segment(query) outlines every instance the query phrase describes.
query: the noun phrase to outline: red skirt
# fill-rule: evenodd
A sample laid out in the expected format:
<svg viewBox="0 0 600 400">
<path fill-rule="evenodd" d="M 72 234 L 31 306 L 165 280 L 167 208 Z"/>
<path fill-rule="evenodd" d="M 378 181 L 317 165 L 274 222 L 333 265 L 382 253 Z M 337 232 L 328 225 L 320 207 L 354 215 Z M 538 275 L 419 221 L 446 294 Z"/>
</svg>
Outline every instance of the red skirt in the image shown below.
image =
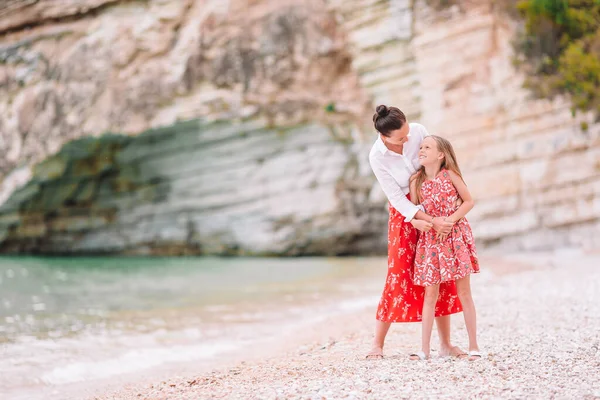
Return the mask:
<svg viewBox="0 0 600 400">
<path fill-rule="evenodd" d="M 377 320 L 384 322 L 421 322 L 424 294 L 424 287 L 413 285 L 414 263 L 419 232 L 409 223 L 404 221 L 404 217 L 394 208 L 390 204 L 389 209 L 388 244 L 388 271 L 384 289 L 377 311 Z M 462 312 L 462 306 L 457 295 L 455 281 L 440 283 L 440 293 L 435 310 L 436 317 Z"/>
</svg>

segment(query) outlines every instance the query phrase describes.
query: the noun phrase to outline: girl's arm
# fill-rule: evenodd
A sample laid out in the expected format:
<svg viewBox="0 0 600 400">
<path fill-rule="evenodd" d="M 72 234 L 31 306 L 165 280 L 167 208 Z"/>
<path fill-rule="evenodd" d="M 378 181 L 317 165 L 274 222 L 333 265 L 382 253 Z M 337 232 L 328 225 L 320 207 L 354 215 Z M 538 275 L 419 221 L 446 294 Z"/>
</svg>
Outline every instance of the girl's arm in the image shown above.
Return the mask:
<svg viewBox="0 0 600 400">
<path fill-rule="evenodd" d="M 447 218 L 450 222 L 455 223 L 464 217 L 474 206 L 474 202 L 470 193 L 465 183 L 462 178 L 452 171 L 448 170 L 451 180 L 463 202 L 455 212 Z"/>
</svg>

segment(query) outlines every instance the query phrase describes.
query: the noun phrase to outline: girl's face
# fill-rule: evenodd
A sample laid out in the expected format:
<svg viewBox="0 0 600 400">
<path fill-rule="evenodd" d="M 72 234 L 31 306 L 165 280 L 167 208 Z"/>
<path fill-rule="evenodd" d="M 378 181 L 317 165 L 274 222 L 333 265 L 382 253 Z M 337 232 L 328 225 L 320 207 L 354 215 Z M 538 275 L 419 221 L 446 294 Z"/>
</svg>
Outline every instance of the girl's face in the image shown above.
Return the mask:
<svg viewBox="0 0 600 400">
<path fill-rule="evenodd" d="M 436 141 L 430 137 L 426 137 L 422 142 L 420 147 L 419 156 L 419 161 L 422 166 L 434 165 L 437 163 L 441 163 L 444 157 L 444 154 L 438 150 Z"/>
</svg>

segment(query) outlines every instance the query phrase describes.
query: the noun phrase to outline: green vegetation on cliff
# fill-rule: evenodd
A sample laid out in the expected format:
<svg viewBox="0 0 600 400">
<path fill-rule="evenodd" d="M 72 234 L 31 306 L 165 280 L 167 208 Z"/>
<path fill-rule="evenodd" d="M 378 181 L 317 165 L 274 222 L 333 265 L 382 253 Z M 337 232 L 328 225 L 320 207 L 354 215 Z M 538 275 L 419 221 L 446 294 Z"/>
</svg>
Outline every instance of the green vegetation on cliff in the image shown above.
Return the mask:
<svg viewBox="0 0 600 400">
<path fill-rule="evenodd" d="M 525 23 L 524 31 L 517 41 L 517 52 L 521 67 L 527 72 L 526 86 L 540 97 L 552 97 L 559 94 L 568 94 L 572 98 L 572 111 L 594 111 L 600 119 L 600 0 L 522 0 L 517 3 L 517 8 Z"/>
</svg>

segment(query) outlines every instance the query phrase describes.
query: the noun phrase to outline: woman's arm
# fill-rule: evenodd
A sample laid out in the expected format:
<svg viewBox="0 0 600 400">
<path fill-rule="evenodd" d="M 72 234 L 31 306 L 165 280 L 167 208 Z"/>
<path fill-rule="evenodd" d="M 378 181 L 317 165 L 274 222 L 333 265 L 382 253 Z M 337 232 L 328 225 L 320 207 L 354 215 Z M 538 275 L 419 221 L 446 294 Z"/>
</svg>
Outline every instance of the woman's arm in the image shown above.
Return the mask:
<svg viewBox="0 0 600 400">
<path fill-rule="evenodd" d="M 405 222 L 409 222 L 417 229 L 425 232 L 431 229 L 433 225 L 426 220 L 427 215 L 408 199 L 396 181 L 378 161 L 378 160 L 370 158 L 370 163 L 373 171 L 380 185 L 392 206 L 403 216 L 405 217 Z"/>
<path fill-rule="evenodd" d="M 470 193 L 465 183 L 462 178 L 452 171 L 448 170 L 451 180 L 463 202 L 455 212 L 446 219 L 451 222 L 456 223 L 468 213 L 474 206 L 474 202 Z"/>
<path fill-rule="evenodd" d="M 416 174 L 413 174 L 410 178 L 410 183 L 409 187 L 410 191 L 410 198 L 411 200 L 415 205 L 418 204 L 417 198 L 416 181 Z"/>
<path fill-rule="evenodd" d="M 396 181 L 386 169 L 381 164 L 376 158 L 370 157 L 370 161 L 371 167 L 382 189 L 393 207 L 404 217 L 406 222 L 410 222 L 415 216 L 420 209 L 408 199 Z"/>
<path fill-rule="evenodd" d="M 449 234 L 454 224 L 454 222 L 444 220 L 443 218 L 436 218 L 429 215 L 419 210 L 415 215 L 413 219 L 423 220 L 429 223 L 433 229 L 441 235 L 445 235 Z M 410 196 L 412 201 L 417 205 L 416 175 L 413 175 L 410 180 Z M 420 228 L 414 226 L 418 229 Z"/>
<path fill-rule="evenodd" d="M 433 228 L 433 218 L 428 215 L 420 210 L 414 215 L 414 218 L 410 222 L 415 228 L 421 231 L 426 232 Z M 410 179 L 410 185 L 409 183 L 411 201 L 416 205 L 418 202 L 417 198 L 416 183 L 415 174 Z"/>
</svg>

